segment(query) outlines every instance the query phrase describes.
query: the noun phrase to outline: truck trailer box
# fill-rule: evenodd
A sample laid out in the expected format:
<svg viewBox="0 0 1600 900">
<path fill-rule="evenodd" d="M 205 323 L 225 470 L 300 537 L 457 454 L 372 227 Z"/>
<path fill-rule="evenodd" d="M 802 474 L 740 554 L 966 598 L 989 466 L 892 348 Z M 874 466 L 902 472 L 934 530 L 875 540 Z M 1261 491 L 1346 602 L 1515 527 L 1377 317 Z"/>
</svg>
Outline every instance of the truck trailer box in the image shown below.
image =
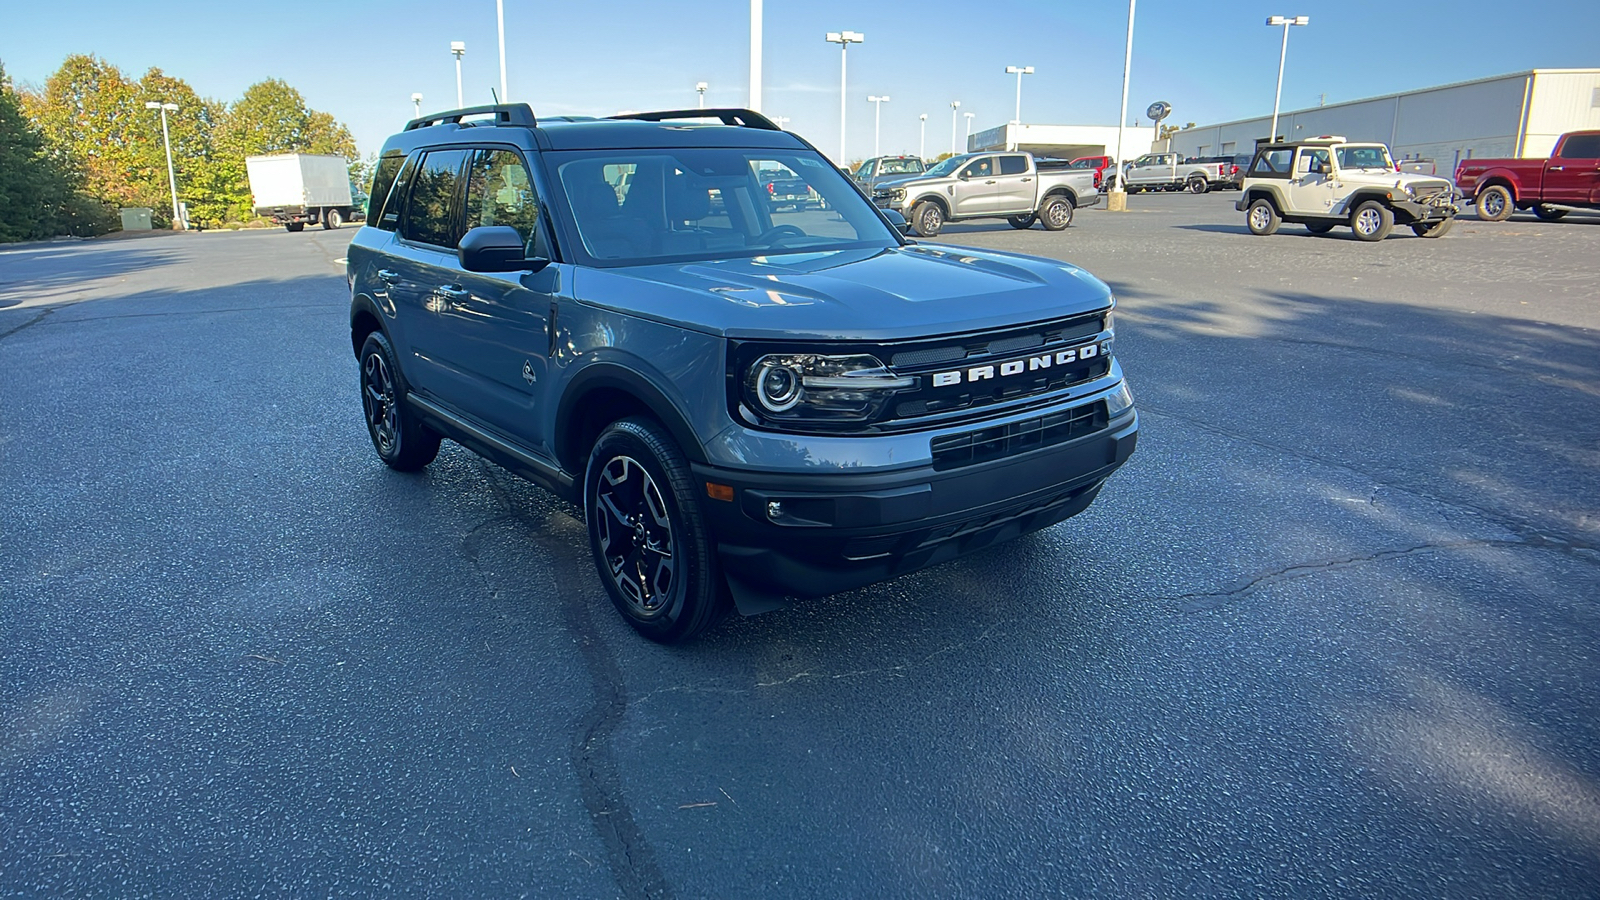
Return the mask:
<svg viewBox="0 0 1600 900">
<path fill-rule="evenodd" d="M 333 228 L 352 218 L 352 199 L 347 161 L 339 156 L 302 154 L 276 154 L 247 157 L 246 164 L 256 214 L 271 218 L 291 231 L 299 231 L 308 223 L 320 223 L 326 228 Z"/>
</svg>

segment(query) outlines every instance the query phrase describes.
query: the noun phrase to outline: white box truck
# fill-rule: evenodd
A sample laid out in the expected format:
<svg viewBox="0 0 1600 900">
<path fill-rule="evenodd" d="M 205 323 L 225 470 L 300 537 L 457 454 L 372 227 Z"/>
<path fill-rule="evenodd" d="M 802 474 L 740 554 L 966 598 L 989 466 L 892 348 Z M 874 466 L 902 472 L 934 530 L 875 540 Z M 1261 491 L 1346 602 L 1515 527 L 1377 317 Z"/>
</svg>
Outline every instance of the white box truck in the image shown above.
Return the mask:
<svg viewBox="0 0 1600 900">
<path fill-rule="evenodd" d="M 307 223 L 321 224 L 324 229 L 333 229 L 352 219 L 353 207 L 347 160 L 336 155 L 276 154 L 247 157 L 246 165 L 256 215 L 270 218 L 291 232 L 301 231 Z"/>
</svg>

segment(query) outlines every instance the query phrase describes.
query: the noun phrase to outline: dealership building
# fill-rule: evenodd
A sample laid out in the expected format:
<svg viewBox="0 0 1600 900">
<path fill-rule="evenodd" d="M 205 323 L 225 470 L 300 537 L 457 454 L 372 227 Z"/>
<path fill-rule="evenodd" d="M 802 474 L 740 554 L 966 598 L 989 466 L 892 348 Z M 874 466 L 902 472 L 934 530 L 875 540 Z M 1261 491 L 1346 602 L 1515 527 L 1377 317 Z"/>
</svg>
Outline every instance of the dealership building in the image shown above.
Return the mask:
<svg viewBox="0 0 1600 900">
<path fill-rule="evenodd" d="M 967 152 L 1015 149 L 1029 151 L 1035 155 L 1070 159 L 1085 156 L 1115 155 L 1119 131 L 1117 125 L 1031 125 L 1012 122 L 974 134 L 967 139 Z M 1131 158 L 1148 152 L 1157 133 L 1153 126 L 1129 127 L 1122 129 L 1124 157 Z"/>
<path fill-rule="evenodd" d="M 1288 141 L 1331 134 L 1357 141 L 1378 141 L 1388 144 L 1396 158 L 1434 160 L 1439 174 L 1452 174 L 1460 160 L 1471 157 L 1543 157 L 1549 154 L 1559 136 L 1568 131 L 1600 128 L 1600 69 L 1541 69 L 1280 113 L 1277 134 Z M 1257 139 L 1268 135 L 1270 116 L 1187 129 L 1171 135 L 1171 149 L 1185 156 L 1240 155 L 1253 153 Z"/>
</svg>

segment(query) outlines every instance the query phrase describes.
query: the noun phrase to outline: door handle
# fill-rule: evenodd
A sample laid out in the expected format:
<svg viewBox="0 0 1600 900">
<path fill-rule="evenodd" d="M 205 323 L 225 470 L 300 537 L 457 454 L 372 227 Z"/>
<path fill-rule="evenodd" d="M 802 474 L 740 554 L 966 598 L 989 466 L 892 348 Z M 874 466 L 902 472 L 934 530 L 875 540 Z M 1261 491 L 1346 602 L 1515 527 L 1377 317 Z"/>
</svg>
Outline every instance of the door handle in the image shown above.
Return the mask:
<svg viewBox="0 0 1600 900">
<path fill-rule="evenodd" d="M 1564 171 L 1566 167 L 1562 166 L 1550 166 L 1547 171 Z"/>
<path fill-rule="evenodd" d="M 987 180 L 983 183 L 987 184 L 991 184 L 991 185 L 996 183 L 996 180 L 990 179 L 991 180 Z"/>
<path fill-rule="evenodd" d="M 391 283 L 400 279 L 400 273 L 393 270 L 385 269 L 380 269 L 376 274 L 379 279 L 387 283 Z"/>
<path fill-rule="evenodd" d="M 1021 182 L 1025 183 L 1033 181 L 1031 177 L 1025 177 L 1021 179 Z"/>
<path fill-rule="evenodd" d="M 453 303 L 461 302 L 468 299 L 471 295 L 470 291 L 454 285 L 445 285 L 437 288 L 435 292 L 440 297 Z"/>
</svg>

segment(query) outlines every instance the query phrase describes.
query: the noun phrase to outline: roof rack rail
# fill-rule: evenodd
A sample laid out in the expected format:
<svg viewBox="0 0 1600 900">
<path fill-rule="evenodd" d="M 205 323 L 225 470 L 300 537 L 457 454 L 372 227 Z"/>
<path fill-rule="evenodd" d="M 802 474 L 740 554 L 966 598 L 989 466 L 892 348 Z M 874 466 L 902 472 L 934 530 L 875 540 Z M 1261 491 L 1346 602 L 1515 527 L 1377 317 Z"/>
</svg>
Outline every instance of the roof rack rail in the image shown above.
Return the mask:
<svg viewBox="0 0 1600 900">
<path fill-rule="evenodd" d="M 525 103 L 511 103 L 465 108 L 436 113 L 410 120 L 405 127 L 405 131 L 446 123 L 460 124 L 463 118 L 482 115 L 492 115 L 496 125 L 518 125 L 532 128 L 537 126 L 537 121 L 530 106 Z"/>
<path fill-rule="evenodd" d="M 782 131 L 780 127 L 760 113 L 748 109 L 738 108 L 714 108 L 710 109 L 689 109 L 621 114 L 609 118 L 620 120 L 635 120 L 655 122 L 674 120 L 709 118 L 719 120 L 726 126 L 753 128 L 763 130 Z"/>
</svg>

